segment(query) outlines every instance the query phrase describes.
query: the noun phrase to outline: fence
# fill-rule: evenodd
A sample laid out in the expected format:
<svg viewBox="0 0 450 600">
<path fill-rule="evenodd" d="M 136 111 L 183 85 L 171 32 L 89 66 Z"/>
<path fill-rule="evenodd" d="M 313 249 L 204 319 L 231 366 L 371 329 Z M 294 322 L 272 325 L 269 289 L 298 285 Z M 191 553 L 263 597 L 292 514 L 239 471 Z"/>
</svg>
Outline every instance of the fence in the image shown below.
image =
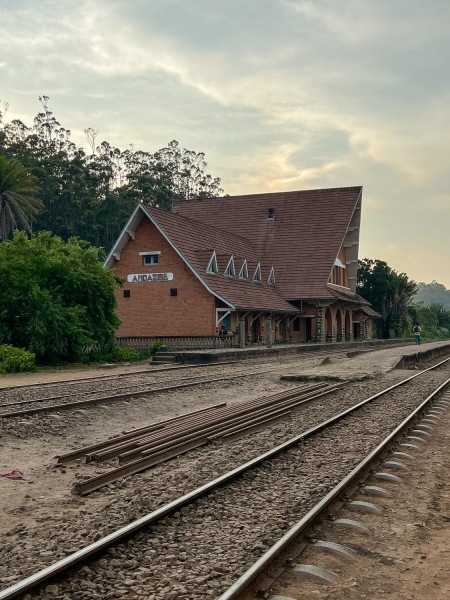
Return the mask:
<svg viewBox="0 0 450 600">
<path fill-rule="evenodd" d="M 122 337 L 116 338 L 116 344 L 120 347 L 129 347 L 138 350 L 145 350 L 150 349 L 156 342 L 162 342 L 169 349 L 177 350 L 180 349 L 200 349 L 223 348 L 229 348 L 239 345 L 239 340 L 237 335 L 230 335 L 223 339 L 219 339 L 218 336 L 156 336 L 146 337 L 142 336 L 128 337 Z"/>
</svg>

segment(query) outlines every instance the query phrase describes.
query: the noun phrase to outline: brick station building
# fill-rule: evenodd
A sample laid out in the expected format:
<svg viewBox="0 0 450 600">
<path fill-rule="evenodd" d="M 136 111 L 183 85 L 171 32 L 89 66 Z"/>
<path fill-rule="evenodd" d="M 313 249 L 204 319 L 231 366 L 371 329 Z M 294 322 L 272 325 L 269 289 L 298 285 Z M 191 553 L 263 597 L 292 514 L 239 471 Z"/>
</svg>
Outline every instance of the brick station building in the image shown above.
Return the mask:
<svg viewBox="0 0 450 600">
<path fill-rule="evenodd" d="M 117 335 L 121 337 L 148 336 L 215 336 L 222 323 L 230 333 L 242 332 L 248 345 L 266 339 L 268 326 L 272 331 L 272 342 L 346 341 L 372 338 L 372 320 L 379 316 L 356 291 L 356 282 L 362 191 L 361 187 L 340 188 L 248 195 L 192 201 L 177 204 L 170 213 L 141 203 L 137 206 L 104 263 L 125 281 L 117 293 L 118 311 L 122 322 Z"/>
</svg>

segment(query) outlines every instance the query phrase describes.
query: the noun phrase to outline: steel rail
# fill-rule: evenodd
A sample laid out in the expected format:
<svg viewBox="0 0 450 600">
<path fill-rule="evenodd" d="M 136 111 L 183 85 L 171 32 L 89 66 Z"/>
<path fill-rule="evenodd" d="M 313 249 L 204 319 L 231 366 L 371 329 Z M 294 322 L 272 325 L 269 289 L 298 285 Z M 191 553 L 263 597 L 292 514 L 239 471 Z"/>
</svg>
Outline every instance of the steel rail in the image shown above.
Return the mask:
<svg viewBox="0 0 450 600">
<path fill-rule="evenodd" d="M 66 398 L 70 398 L 82 395 L 84 396 L 98 394 L 105 391 L 105 389 L 100 390 L 82 390 L 75 392 L 37 398 L 34 399 L 22 400 L 12 402 L 4 403 L 0 401 L 0 408 L 25 405 L 32 403 L 37 403 Z M 182 381 L 187 382 L 191 380 L 199 380 L 199 375 L 194 375 L 189 377 L 185 377 Z M 132 383 L 127 386 L 128 389 L 141 387 L 146 384 L 138 383 Z M 120 390 L 120 388 L 112 387 L 106 390 L 110 392 L 116 390 Z M 177 379 L 170 379 L 167 381 L 180 381 Z M 116 397 L 115 396 L 108 396 L 110 397 Z M 152 383 L 158 383 L 157 381 Z"/>
<path fill-rule="evenodd" d="M 209 412 L 227 408 L 227 403 L 223 402 L 214 405 L 193 411 L 168 419 L 125 432 L 121 435 L 111 438 L 103 442 L 79 448 L 64 454 L 57 456 L 59 462 L 66 462 L 86 455 L 89 462 L 96 459 L 96 451 L 101 451 L 126 445 L 128 440 L 131 444 L 139 438 L 142 438 L 154 431 L 163 429 L 166 434 L 175 427 L 182 425 L 184 421 L 195 422 L 199 418 L 206 418 Z M 293 394 L 298 394 L 305 390 L 309 391 L 318 386 L 310 386 L 302 385 L 290 390 Z M 285 396 L 287 392 L 268 397 L 274 400 Z"/>
<path fill-rule="evenodd" d="M 163 461 L 185 452 L 184 448 L 186 444 L 190 444 L 189 450 L 207 443 L 210 434 L 218 430 L 217 426 L 216 428 L 201 429 L 196 432 L 178 439 L 178 444 L 171 446 L 172 442 L 166 443 L 143 452 L 141 457 L 120 466 L 112 470 L 75 484 L 73 490 L 76 494 L 86 495 L 120 479 L 124 477 L 138 473 Z M 328 390 L 316 395 L 316 397 L 327 394 L 332 390 Z M 179 448 L 178 454 L 171 452 L 171 448 Z M 230 422 L 228 425 L 223 425 L 223 429 L 230 426 Z M 197 446 L 191 445 L 197 442 Z M 283 409 L 289 408 L 284 405 Z M 310 399 L 305 401 L 310 401 L 314 398 Z"/>
<path fill-rule="evenodd" d="M 187 424 L 176 424 L 168 430 L 150 434 L 150 436 L 141 439 L 137 442 L 137 446 L 143 449 L 178 436 L 183 433 L 190 433 L 208 426 L 219 425 L 223 423 L 229 422 L 233 419 L 242 418 L 247 414 L 256 415 L 258 411 L 270 409 L 276 404 L 280 406 L 285 402 L 294 399 L 307 398 L 326 389 L 330 392 L 334 390 L 337 386 L 329 386 L 323 385 L 319 387 L 316 386 L 309 388 L 307 386 L 297 387 L 281 394 L 260 398 L 247 402 L 232 406 L 225 407 L 212 414 L 202 415 L 198 418 Z"/>
<path fill-rule="evenodd" d="M 240 466 L 201 486 L 131 523 L 64 558 L 0 592 L 0 600 L 11 600 L 32 589 L 92 556 L 98 554 L 103 550 L 129 537 L 136 532 L 162 518 L 231 481 L 239 477 L 244 473 L 317 433 L 373 400 L 401 386 L 431 370 L 435 369 L 450 360 L 446 359 L 435 365 L 417 373 L 377 393 L 365 400 L 285 442 Z M 242 586 L 242 576 L 229 589 L 227 593 L 237 594 L 237 585 Z M 255 576 L 264 569 L 260 558 L 255 564 L 258 571 Z M 437 389 L 440 390 L 450 383 L 449 379 Z M 278 554 L 282 549 L 278 550 L 281 540 L 275 546 Z M 425 400 L 420 406 L 427 405 Z M 330 497 L 331 492 L 324 497 Z M 219 600 L 225 600 L 225 596 Z"/>
<path fill-rule="evenodd" d="M 335 386 L 331 386 L 306 393 L 286 396 L 287 398 L 248 407 L 243 410 L 229 413 L 229 416 L 224 415 L 224 418 L 212 419 L 203 423 L 195 424 L 193 428 L 178 432 L 178 435 L 184 434 L 189 435 L 197 431 L 204 433 L 208 432 L 209 437 L 214 436 L 216 432 L 219 434 L 226 428 L 236 425 L 243 425 L 247 420 L 259 417 L 262 419 L 265 415 L 274 411 L 282 411 L 296 407 L 301 404 L 305 404 L 329 394 L 340 388 L 343 384 Z M 146 439 L 140 440 L 135 448 L 119 454 L 119 463 L 129 460 L 134 456 L 147 456 L 157 444 L 166 442 L 169 443 L 178 436 L 169 435 L 171 436 L 157 435 L 161 432 L 156 432 L 156 434 Z"/>
<path fill-rule="evenodd" d="M 102 375 L 82 378 L 80 379 L 70 379 L 58 381 L 43 382 L 39 382 L 28 384 L 21 384 L 10 386 L 0 386 L 0 391 L 11 391 L 29 388 L 62 385 L 67 385 L 86 384 L 91 381 L 102 380 L 109 380 L 118 379 L 124 377 L 131 377 L 137 375 L 151 375 L 157 372 L 165 372 L 184 369 L 191 369 L 214 366 L 219 366 L 232 364 L 236 364 L 243 361 L 234 360 L 232 361 L 221 361 L 205 363 L 182 365 L 172 367 L 160 368 L 154 368 L 144 371 L 133 371 L 111 375 Z M 349 354 L 348 349 L 327 349 L 314 351 L 310 358 L 316 358 L 319 356 L 337 354 Z M 353 350 L 357 353 L 361 352 L 374 351 L 381 349 L 377 346 L 362 350 Z M 0 400 L 0 406 L 9 406 L 32 402 L 32 400 L 14 403 L 2 404 Z M 66 397 L 70 395 L 53 396 L 53 398 Z M 37 399 L 34 401 L 42 401 L 50 398 Z M 277 367 L 280 368 L 290 368 L 290 365 L 286 367 Z M 259 368 L 263 370 L 265 365 Z M 388 346 L 390 348 L 396 346 Z"/>
<path fill-rule="evenodd" d="M 294 525 L 233 584 L 217 600 L 234 600 L 255 580 L 257 576 L 271 564 L 275 558 L 309 526 L 314 522 L 325 509 L 357 479 L 366 471 L 373 461 L 377 459 L 384 450 L 406 430 L 420 412 L 444 389 L 450 386 L 450 378 L 433 392 L 415 409 L 369 454 L 344 478 Z"/>
<path fill-rule="evenodd" d="M 90 406 L 103 402 L 110 402 L 124 400 L 149 394 L 175 390 L 200 385 L 241 378 L 260 374 L 262 371 L 247 371 L 241 373 L 189 382 L 167 386 L 155 387 L 150 389 L 146 389 L 118 394 L 111 396 L 107 396 L 69 403 L 59 404 L 46 407 L 39 407 L 4 413 L 0 413 L 0 418 L 5 418 L 18 417 L 32 414 L 63 410 L 73 410 L 82 407 Z M 276 366 L 265 370 L 265 372 L 287 368 L 291 367 Z M 38 399 L 36 400 L 31 400 L 27 403 L 31 404 L 42 401 Z"/>
<path fill-rule="evenodd" d="M 59 463 L 63 464 L 84 456 L 89 452 L 93 452 L 108 447 L 115 440 L 122 440 L 131 439 L 145 430 L 148 431 L 160 429 L 172 422 L 188 418 L 197 414 L 217 409 L 227 405 L 224 401 L 223 402 L 213 405 L 174 417 L 166 420 L 133 430 L 125 432 L 122 436 L 110 439 L 104 442 L 100 442 L 96 444 L 89 445 L 79 449 L 55 456 Z"/>
<path fill-rule="evenodd" d="M 76 379 L 69 379 L 58 381 L 39 382 L 26 384 L 20 384 L 9 386 L 4 386 L 0 387 L 0 391 L 12 391 L 18 389 L 41 387 L 55 385 L 73 385 L 81 383 L 88 383 L 93 380 L 112 379 L 118 379 L 124 377 L 138 375 L 146 375 L 158 372 L 164 372 L 176 370 L 201 368 L 204 367 L 225 365 L 238 363 L 239 361 L 235 360 L 233 361 L 223 361 L 185 365 L 169 366 L 162 368 L 154 368 L 144 371 L 131 371 L 124 373 L 120 373 L 109 375 L 101 375 Z M 116 366 L 120 366 L 119 362 Z"/>
</svg>

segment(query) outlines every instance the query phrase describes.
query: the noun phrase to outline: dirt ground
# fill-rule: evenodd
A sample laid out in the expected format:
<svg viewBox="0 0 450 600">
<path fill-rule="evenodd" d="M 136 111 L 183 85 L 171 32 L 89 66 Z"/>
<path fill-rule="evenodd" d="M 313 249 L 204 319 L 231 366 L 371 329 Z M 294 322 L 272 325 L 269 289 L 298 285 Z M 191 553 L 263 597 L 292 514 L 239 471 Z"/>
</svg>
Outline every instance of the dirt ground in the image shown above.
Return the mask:
<svg viewBox="0 0 450 600">
<path fill-rule="evenodd" d="M 340 575 L 336 583 L 325 585 L 298 579 L 289 573 L 278 593 L 297 599 L 313 598 L 338 600 L 364 598 L 399 600 L 447 600 L 450 596 L 450 408 L 441 418 L 430 439 L 408 464 L 408 470 L 399 474 L 404 480 L 401 486 L 372 481 L 366 483 L 387 488 L 392 495 L 388 498 L 358 497 L 384 508 L 381 515 L 343 513 L 336 516 L 361 520 L 371 528 L 371 536 L 340 530 L 330 522 L 320 531 L 321 539 L 351 545 L 359 551 L 352 559 L 344 561 L 310 548 L 302 559 L 305 563 L 319 565 Z M 54 456 L 86 443 L 93 443 L 105 439 L 105 427 L 109 437 L 147 422 L 156 414 L 162 414 L 162 399 L 157 395 L 139 407 L 124 402 L 122 411 L 112 407 L 80 410 L 71 416 L 70 423 L 66 423 L 64 415 L 54 415 L 54 429 L 36 436 L 31 433 L 20 440 L 0 435 L 0 475 L 19 468 L 25 476 L 20 481 L 0 477 L 0 505 L 4 515 L 0 521 L 0 534 L 4 541 L 39 527 L 40 522 L 51 520 L 54 513 L 79 512 L 80 507 L 69 491 L 75 479 L 86 470 L 86 465 L 78 464 L 57 467 Z M 198 397 L 194 389 L 188 394 L 174 395 L 169 408 L 164 410 L 165 417 L 174 416 L 215 402 L 214 397 L 203 394 Z M 0 385 L 25 384 L 35 381 L 62 380 L 87 376 L 84 372 L 60 372 L 1 378 Z M 100 496 L 89 500 L 89 511 L 107 505 L 108 497 Z M 264 390 L 242 386 L 242 401 Z M 136 371 L 136 366 L 111 370 L 111 375 L 126 370 Z M 107 374 L 104 369 L 89 370 L 91 376 Z M 32 429 L 34 421 L 31 417 L 23 427 Z M 104 472 L 96 465 L 88 475 Z M 277 377 L 274 373 L 272 380 L 274 390 Z M 126 428 L 122 416 L 126 409 Z M 271 391 L 270 381 L 264 389 Z"/>
</svg>

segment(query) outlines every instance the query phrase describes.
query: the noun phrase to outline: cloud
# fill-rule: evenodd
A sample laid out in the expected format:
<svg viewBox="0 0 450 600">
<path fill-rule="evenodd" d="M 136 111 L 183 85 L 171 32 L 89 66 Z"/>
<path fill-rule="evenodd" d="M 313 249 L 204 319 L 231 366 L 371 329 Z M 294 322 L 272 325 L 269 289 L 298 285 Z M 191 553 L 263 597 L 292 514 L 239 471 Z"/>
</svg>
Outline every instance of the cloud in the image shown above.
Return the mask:
<svg viewBox="0 0 450 600">
<path fill-rule="evenodd" d="M 425 198 L 424 203 L 425 207 L 434 211 L 442 213 L 450 213 L 450 195 L 447 191 L 447 193 L 437 193 L 431 194 Z"/>
<path fill-rule="evenodd" d="M 338 3 L 327 0 L 260 0 L 256 2 L 209 0 L 207 4 L 198 0 L 163 0 L 132 2 L 121 0 L 43 0 L 38 4 L 30 0 L 2 1 L 2 37 L 0 41 L 3 100 L 11 103 L 7 114 L 29 122 L 38 110 L 37 96 L 49 94 L 58 119 L 73 132 L 77 143 L 84 143 L 83 128 L 100 130 L 99 137 L 123 148 L 132 142 L 140 149 L 153 151 L 176 137 L 184 147 L 205 151 L 211 174 L 221 176 L 226 193 L 235 193 L 364 184 L 362 225 L 363 247 L 375 253 L 391 253 L 415 269 L 419 262 L 410 262 L 411 249 L 418 243 L 429 246 L 434 257 L 440 256 L 433 241 L 447 234 L 442 216 L 448 215 L 448 157 L 450 153 L 450 85 L 448 77 L 450 3 L 445 0 L 397 0 L 348 0 Z M 432 280 L 441 263 L 450 262 L 450 252 L 440 244 L 443 255 L 435 261 L 426 260 Z M 398 249 L 387 246 L 397 239 Z M 422 230 L 419 239 L 413 231 Z"/>
</svg>

